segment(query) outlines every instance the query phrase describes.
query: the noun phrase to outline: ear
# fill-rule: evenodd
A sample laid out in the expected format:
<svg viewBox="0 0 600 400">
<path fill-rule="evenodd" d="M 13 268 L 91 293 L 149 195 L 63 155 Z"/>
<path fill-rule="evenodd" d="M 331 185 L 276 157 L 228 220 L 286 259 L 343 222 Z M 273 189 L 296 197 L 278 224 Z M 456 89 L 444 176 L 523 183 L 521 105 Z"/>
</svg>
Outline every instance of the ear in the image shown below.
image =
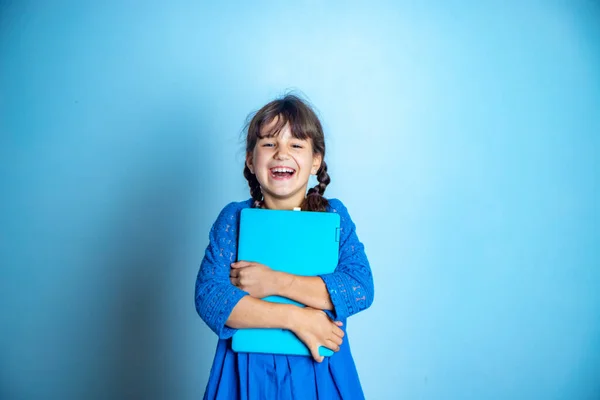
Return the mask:
<svg viewBox="0 0 600 400">
<path fill-rule="evenodd" d="M 321 166 L 322 160 L 323 159 L 322 154 L 318 153 L 317 153 L 313 155 L 313 161 L 312 165 L 311 172 L 312 175 L 316 175 Z"/>
<path fill-rule="evenodd" d="M 252 174 L 254 174 L 253 157 L 252 153 L 247 153 L 246 156 L 246 165 L 249 169 Z"/>
</svg>

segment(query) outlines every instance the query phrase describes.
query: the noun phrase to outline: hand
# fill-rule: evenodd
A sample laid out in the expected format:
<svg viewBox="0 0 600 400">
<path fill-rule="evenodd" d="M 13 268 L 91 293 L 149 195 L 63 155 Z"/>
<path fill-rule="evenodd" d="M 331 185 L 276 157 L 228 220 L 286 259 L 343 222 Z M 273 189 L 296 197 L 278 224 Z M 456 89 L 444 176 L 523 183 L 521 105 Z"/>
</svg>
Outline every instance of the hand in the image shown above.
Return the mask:
<svg viewBox="0 0 600 400">
<path fill-rule="evenodd" d="M 344 324 L 339 321 L 332 321 L 324 311 L 308 307 L 297 309 L 291 329 L 294 334 L 308 347 L 314 360 L 319 363 L 323 361 L 324 356 L 319 355 L 319 347 L 323 346 L 336 352 L 340 350 L 340 347 L 343 341 L 344 333 L 340 327 Z"/>
<path fill-rule="evenodd" d="M 261 299 L 265 297 L 277 294 L 280 282 L 278 272 L 262 264 L 253 262 L 239 261 L 231 264 L 230 275 L 230 280 L 232 284 L 249 293 L 253 297 Z"/>
</svg>

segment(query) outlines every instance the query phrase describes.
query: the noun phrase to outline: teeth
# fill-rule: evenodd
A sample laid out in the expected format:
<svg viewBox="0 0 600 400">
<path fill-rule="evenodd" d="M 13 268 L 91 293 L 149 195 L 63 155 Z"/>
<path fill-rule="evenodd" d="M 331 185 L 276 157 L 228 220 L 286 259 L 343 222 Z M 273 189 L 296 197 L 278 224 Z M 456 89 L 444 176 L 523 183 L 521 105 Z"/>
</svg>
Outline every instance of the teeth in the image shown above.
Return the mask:
<svg viewBox="0 0 600 400">
<path fill-rule="evenodd" d="M 289 168 L 273 168 L 272 170 L 273 172 L 286 173 L 293 173 L 294 171 L 293 169 Z"/>
</svg>

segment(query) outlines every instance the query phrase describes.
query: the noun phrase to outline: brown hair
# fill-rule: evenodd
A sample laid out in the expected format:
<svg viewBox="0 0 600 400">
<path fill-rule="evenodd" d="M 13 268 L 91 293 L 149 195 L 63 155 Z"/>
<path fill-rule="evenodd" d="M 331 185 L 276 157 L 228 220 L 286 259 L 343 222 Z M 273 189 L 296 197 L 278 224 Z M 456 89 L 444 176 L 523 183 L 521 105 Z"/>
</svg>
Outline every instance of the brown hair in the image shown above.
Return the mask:
<svg viewBox="0 0 600 400">
<path fill-rule="evenodd" d="M 329 202 L 323 196 L 327 186 L 330 182 L 330 178 L 327 172 L 327 166 L 324 160 L 325 156 L 325 146 L 324 135 L 321 123 L 312 108 L 304 101 L 295 95 L 287 94 L 282 98 L 271 101 L 254 114 L 249 116 L 250 121 L 247 125 L 246 150 L 247 155 L 253 152 L 259 137 L 277 135 L 285 125 L 289 124 L 292 136 L 301 140 L 312 139 L 313 154 L 320 154 L 322 158 L 321 166 L 317 172 L 317 179 L 319 183 L 314 187 L 309 189 L 306 197 L 301 206 L 301 210 L 314 211 L 326 211 Z M 262 207 L 263 197 L 259 183 L 256 177 L 245 164 L 244 175 L 247 180 L 254 203 L 254 207 Z M 276 122 L 270 130 L 261 134 L 261 128 L 268 125 L 276 118 Z"/>
</svg>

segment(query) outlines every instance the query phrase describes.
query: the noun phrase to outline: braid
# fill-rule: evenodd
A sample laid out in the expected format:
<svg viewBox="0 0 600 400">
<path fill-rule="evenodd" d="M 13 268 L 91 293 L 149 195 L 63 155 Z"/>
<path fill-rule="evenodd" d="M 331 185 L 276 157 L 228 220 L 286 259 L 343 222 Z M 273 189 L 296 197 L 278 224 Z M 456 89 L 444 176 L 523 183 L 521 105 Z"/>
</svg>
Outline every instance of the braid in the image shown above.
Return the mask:
<svg viewBox="0 0 600 400">
<path fill-rule="evenodd" d="M 250 170 L 246 165 L 244 171 L 244 177 L 247 179 L 250 190 L 251 195 L 254 201 L 253 207 L 258 208 L 262 206 L 263 195 L 261 190 L 260 185 L 256 177 Z"/>
<path fill-rule="evenodd" d="M 326 211 L 329 203 L 327 199 L 323 196 L 327 186 L 331 181 L 331 180 L 327 172 L 327 164 L 323 161 L 317 175 L 317 179 L 319 183 L 314 187 L 308 190 L 307 196 L 302 205 L 302 210 L 313 211 Z"/>
</svg>

